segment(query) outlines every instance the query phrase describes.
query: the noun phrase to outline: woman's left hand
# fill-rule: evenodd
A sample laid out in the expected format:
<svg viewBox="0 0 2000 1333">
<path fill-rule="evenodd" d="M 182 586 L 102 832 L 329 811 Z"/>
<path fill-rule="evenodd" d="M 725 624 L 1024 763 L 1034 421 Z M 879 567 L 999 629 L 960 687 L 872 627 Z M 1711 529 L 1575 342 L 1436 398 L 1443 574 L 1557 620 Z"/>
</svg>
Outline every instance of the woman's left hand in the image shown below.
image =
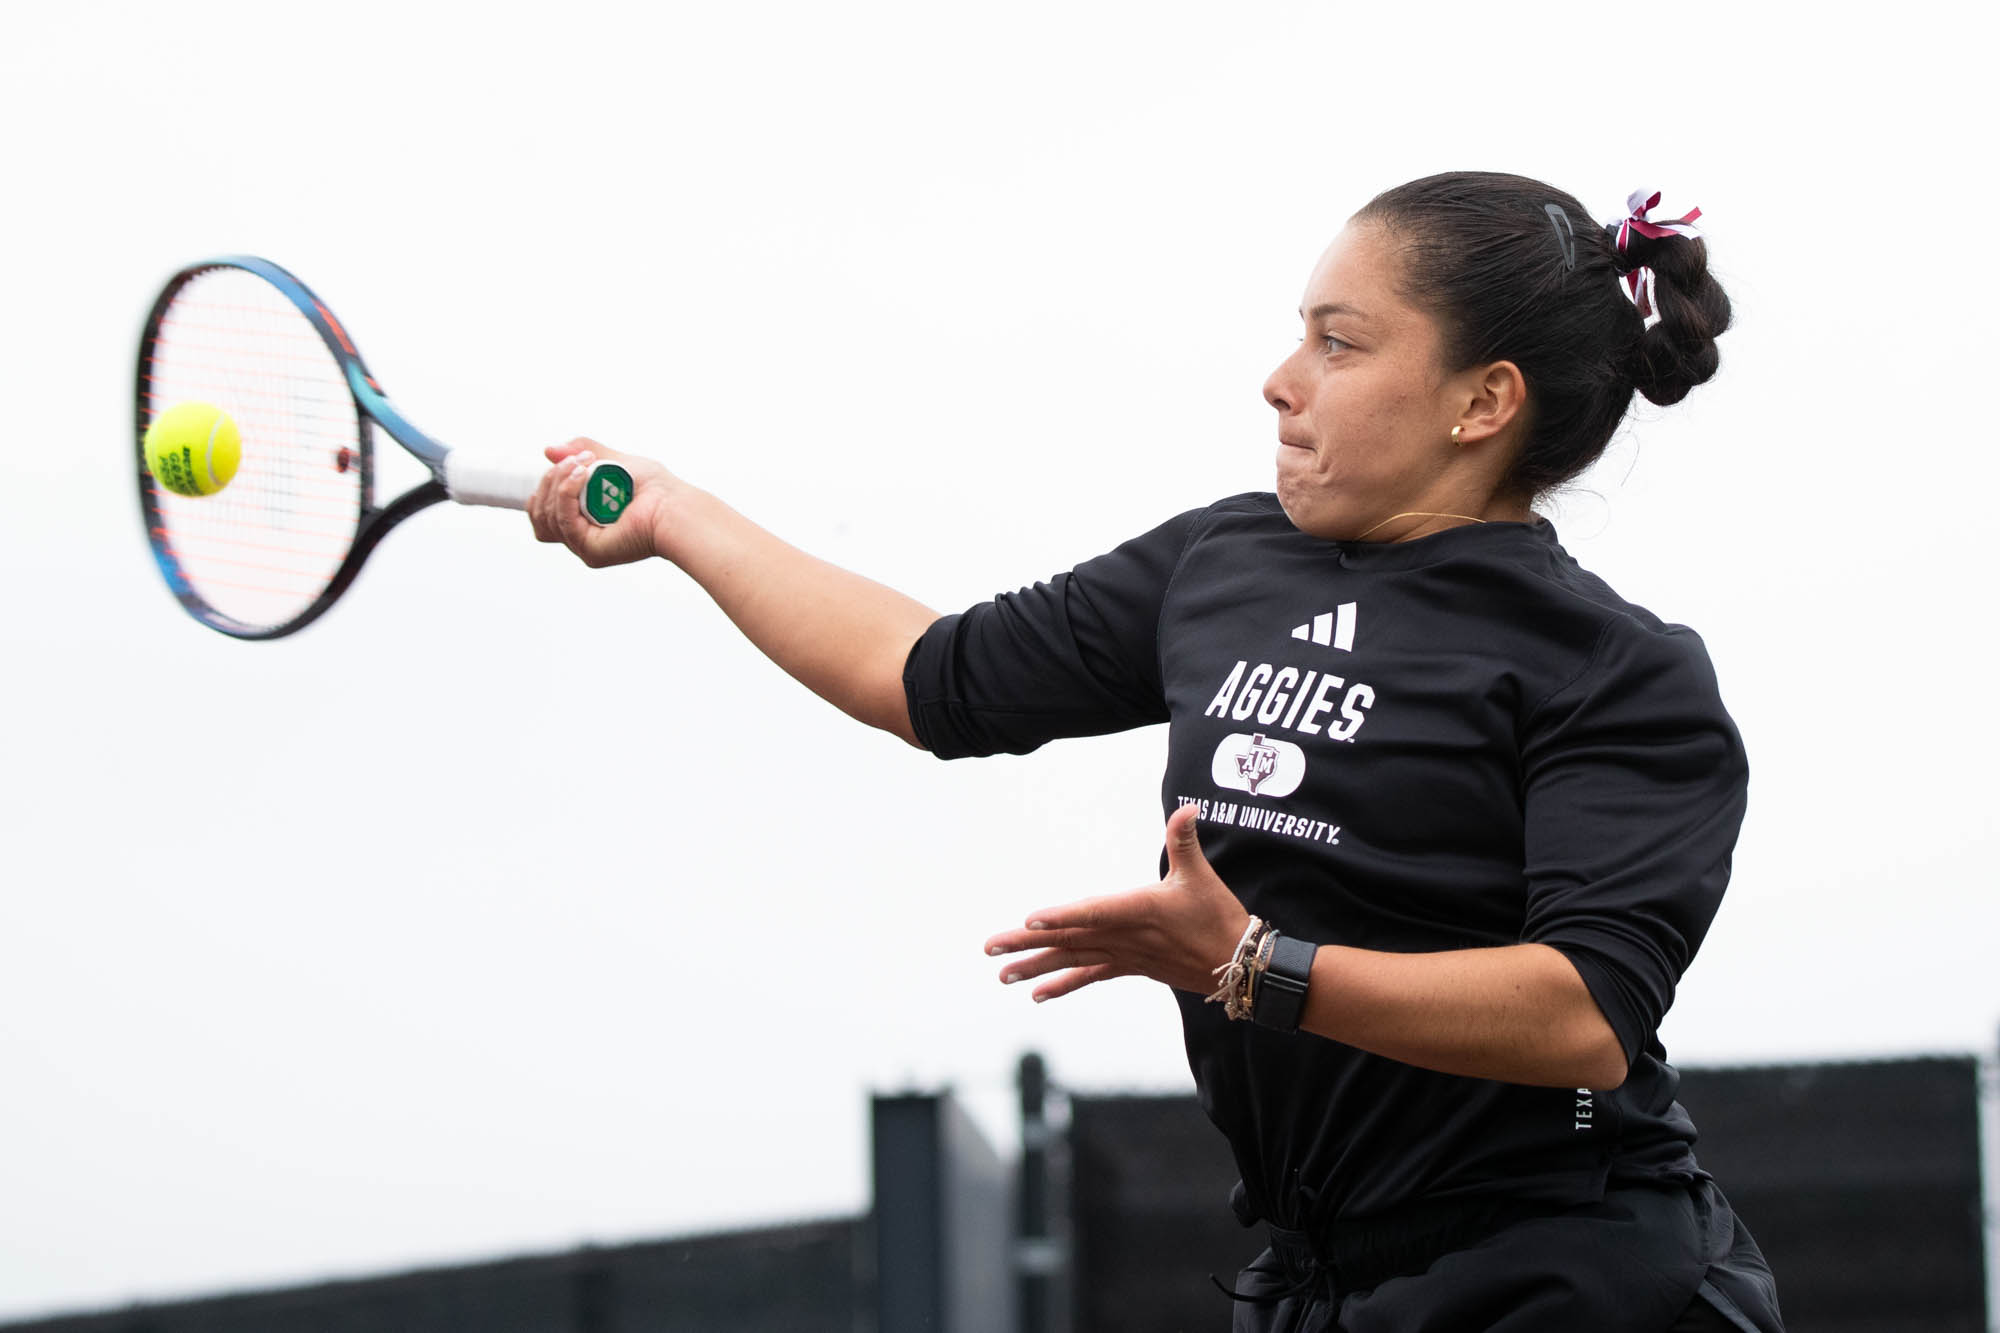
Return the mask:
<svg viewBox="0 0 2000 1333">
<path fill-rule="evenodd" d="M 1101 980 L 1138 974 L 1196 994 L 1207 994 L 1217 986 L 1214 970 L 1230 961 L 1248 923 L 1249 913 L 1207 862 L 1197 839 L 1197 807 L 1184 805 L 1171 815 L 1166 826 L 1167 874 L 1159 883 L 1126 892 L 1096 897 L 1031 913 L 1026 928 L 1002 932 L 987 940 L 986 952 L 995 956 L 1037 951 L 1008 963 L 1000 977 L 1005 984 L 1055 974 L 1032 992 L 1036 1003 L 1064 995 Z"/>
</svg>

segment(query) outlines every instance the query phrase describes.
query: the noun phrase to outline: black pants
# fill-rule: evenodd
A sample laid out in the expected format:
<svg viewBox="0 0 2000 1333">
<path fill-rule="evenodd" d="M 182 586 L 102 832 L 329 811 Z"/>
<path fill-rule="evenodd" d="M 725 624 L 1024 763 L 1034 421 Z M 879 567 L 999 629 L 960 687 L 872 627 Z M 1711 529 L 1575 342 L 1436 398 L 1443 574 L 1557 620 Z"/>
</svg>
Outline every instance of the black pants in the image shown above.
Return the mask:
<svg viewBox="0 0 2000 1333">
<path fill-rule="evenodd" d="M 1711 1181 L 1684 1188 L 1625 1187 L 1612 1190 L 1598 1203 L 1550 1214 L 1510 1216 L 1502 1206 L 1440 1223 L 1435 1214 L 1319 1237 L 1272 1228 L 1271 1247 L 1238 1276 L 1234 1333 L 1717 1333 L 1784 1333 L 1770 1272 L 1756 1246 Z"/>
</svg>

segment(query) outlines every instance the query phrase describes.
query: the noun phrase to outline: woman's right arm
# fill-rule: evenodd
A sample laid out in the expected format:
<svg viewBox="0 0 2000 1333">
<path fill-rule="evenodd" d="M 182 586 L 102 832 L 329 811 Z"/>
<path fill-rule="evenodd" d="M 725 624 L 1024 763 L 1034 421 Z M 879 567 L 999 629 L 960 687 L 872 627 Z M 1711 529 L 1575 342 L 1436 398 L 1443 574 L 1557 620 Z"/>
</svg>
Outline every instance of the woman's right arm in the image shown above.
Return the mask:
<svg viewBox="0 0 2000 1333">
<path fill-rule="evenodd" d="M 907 596 L 792 547 L 705 492 L 680 480 L 657 463 L 608 450 L 584 438 L 545 451 L 554 466 L 541 482 L 527 510 L 538 540 L 564 543 L 586 564 L 596 568 L 659 555 L 687 572 L 761 651 L 796 679 L 851 716 L 918 746 L 904 692 L 903 669 L 911 647 L 939 615 Z M 608 458 L 627 466 L 636 480 L 633 504 L 615 524 L 600 529 L 581 516 L 578 502 L 589 460 Z"/>
</svg>

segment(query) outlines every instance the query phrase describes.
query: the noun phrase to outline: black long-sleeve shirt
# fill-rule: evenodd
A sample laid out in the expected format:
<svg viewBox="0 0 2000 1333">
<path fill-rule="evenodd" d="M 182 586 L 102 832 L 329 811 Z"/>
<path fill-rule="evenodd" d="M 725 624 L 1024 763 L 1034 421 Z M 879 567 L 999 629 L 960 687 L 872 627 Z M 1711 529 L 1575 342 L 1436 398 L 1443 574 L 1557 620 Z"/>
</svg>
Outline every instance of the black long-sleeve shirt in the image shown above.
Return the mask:
<svg viewBox="0 0 2000 1333">
<path fill-rule="evenodd" d="M 1188 513 L 1065 574 L 938 621 L 911 650 L 904 681 L 916 734 L 939 757 L 1030 751 L 1048 740 L 1169 722 L 1163 806 L 1198 803 L 1204 853 L 1250 911 L 1313 943 L 1412 953 L 1540 941 L 1571 959 L 1633 1063 L 1615 1092 L 1536 1088 L 1431 1072 L 1306 1033 L 1285 1035 L 1226 1019 L 1218 1006 L 1176 991 L 1201 1104 L 1233 1145 L 1252 1213 L 1287 1227 L 1380 1214 L 1416 1201 L 1497 1193 L 1558 1204 L 1596 1199 L 1609 1179 L 1690 1179 L 1694 1134 L 1656 1031 L 1720 901 L 1744 808 L 1747 765 L 1699 637 L 1626 602 L 1566 555 L 1548 523 L 1467 525 L 1403 544 L 1325 542 L 1297 531 L 1271 495 L 1243 495 Z"/>
</svg>

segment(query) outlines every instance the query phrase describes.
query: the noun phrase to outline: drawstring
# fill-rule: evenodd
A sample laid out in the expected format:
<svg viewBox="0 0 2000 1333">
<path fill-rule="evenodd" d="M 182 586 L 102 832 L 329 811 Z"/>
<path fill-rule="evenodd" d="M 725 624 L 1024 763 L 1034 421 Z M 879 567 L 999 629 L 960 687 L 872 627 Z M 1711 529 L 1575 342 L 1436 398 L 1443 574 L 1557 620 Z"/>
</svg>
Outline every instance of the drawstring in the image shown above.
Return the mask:
<svg viewBox="0 0 2000 1333">
<path fill-rule="evenodd" d="M 1282 1290 L 1270 1295 L 1245 1294 L 1223 1284 L 1214 1273 L 1208 1275 L 1212 1284 L 1233 1301 L 1267 1307 L 1306 1293 L 1324 1277 L 1331 1275 L 1331 1266 L 1323 1264 L 1316 1258 L 1305 1265 L 1303 1274 Z M 1250 1203 L 1244 1182 L 1238 1181 L 1230 1193 L 1230 1207 L 1245 1228 L 1253 1225 L 1259 1218 Z M 1300 1183 L 1296 1169 L 1291 1174 L 1292 1188 L 1298 1198 L 1300 1215 L 1309 1216 L 1316 1212 L 1317 1190 Z M 1282 1261 L 1278 1269 L 1260 1267 L 1254 1262 L 1243 1272 L 1269 1276 L 1284 1271 Z"/>
<path fill-rule="evenodd" d="M 1317 1283 L 1322 1275 L 1321 1271 L 1315 1268 L 1307 1271 L 1290 1286 L 1274 1294 L 1263 1295 L 1243 1293 L 1223 1284 L 1214 1273 L 1208 1275 L 1210 1282 L 1221 1292 L 1233 1301 L 1253 1304 L 1261 1307 L 1274 1305 L 1296 1296 L 1303 1295 Z M 1272 1270 L 1256 1268 L 1253 1264 L 1246 1272 L 1265 1273 Z"/>
<path fill-rule="evenodd" d="M 1324 1279 L 1331 1296 L 1371 1290 L 1390 1279 L 1424 1272 L 1442 1255 L 1463 1248 L 1527 1218 L 1562 1211 L 1559 1204 L 1499 1197 L 1486 1200 L 1418 1201 L 1392 1214 L 1346 1222 L 1334 1221 L 1301 1231 L 1270 1227 L 1271 1247 L 1243 1272 L 1275 1282 L 1284 1276 L 1290 1284 L 1266 1297 L 1227 1288 L 1211 1274 L 1211 1281 L 1229 1298 L 1266 1307 L 1302 1294 Z M 1309 1199 L 1298 1215 L 1311 1218 L 1315 1212 Z M 1246 1205 L 1238 1209 L 1239 1218 L 1251 1211 Z"/>
</svg>

